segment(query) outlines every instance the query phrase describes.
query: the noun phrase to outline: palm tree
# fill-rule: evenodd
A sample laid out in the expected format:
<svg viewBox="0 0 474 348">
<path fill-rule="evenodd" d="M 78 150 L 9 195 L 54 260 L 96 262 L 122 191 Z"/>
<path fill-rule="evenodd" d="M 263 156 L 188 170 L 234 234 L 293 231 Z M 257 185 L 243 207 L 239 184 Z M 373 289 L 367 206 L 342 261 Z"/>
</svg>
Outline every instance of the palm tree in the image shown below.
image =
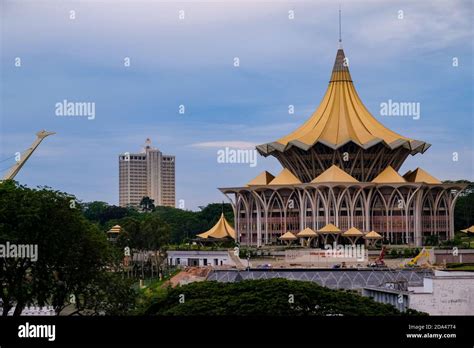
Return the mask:
<svg viewBox="0 0 474 348">
<path fill-rule="evenodd" d="M 153 211 L 155 207 L 154 202 L 154 200 L 147 196 L 146 196 L 142 198 L 139 205 L 140 205 L 142 211 L 145 212 Z"/>
</svg>

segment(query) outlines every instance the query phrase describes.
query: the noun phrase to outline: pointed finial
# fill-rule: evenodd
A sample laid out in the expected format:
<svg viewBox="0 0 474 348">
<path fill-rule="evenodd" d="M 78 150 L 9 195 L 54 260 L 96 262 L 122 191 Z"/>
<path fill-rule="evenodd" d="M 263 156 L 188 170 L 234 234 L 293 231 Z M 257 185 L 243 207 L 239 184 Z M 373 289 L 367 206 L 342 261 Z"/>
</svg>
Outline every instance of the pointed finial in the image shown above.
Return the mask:
<svg viewBox="0 0 474 348">
<path fill-rule="evenodd" d="M 342 48 L 342 36 L 341 19 L 341 5 L 339 5 L 339 47 Z"/>
</svg>

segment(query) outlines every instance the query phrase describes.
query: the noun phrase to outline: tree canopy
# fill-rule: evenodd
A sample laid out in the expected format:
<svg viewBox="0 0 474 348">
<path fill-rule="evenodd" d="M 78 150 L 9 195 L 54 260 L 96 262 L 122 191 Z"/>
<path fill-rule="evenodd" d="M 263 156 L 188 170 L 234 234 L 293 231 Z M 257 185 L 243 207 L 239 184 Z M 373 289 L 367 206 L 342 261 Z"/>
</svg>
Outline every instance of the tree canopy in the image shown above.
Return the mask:
<svg viewBox="0 0 474 348">
<path fill-rule="evenodd" d="M 454 218 L 455 230 L 460 230 L 469 227 L 474 224 L 474 183 L 470 182 L 469 183 L 468 187 L 461 193 L 456 202 L 454 214 Z"/>
<path fill-rule="evenodd" d="M 112 286 L 111 277 L 103 270 L 114 262 L 113 255 L 104 235 L 96 226 L 85 219 L 74 196 L 47 188 L 31 189 L 11 181 L 0 182 L 0 243 L 4 245 L 8 243 L 19 245 L 37 245 L 38 251 L 37 261 L 27 257 L 7 258 L 0 258 L 0 297 L 3 303 L 3 315 L 7 315 L 12 306 L 16 306 L 14 315 L 19 315 L 25 306 L 31 304 L 44 305 L 48 303 L 53 304 L 58 312 L 71 302 L 79 310 L 91 307 L 85 303 L 95 301 L 94 309 L 108 311 L 104 306 L 114 307 L 113 300 L 110 295 L 107 300 L 98 296 L 107 292 L 100 290 L 107 286 Z M 127 303 L 134 298 L 128 293 L 119 301 Z M 103 281 L 106 276 L 108 281 Z"/>
<path fill-rule="evenodd" d="M 144 239 L 141 228 L 142 223 L 153 221 L 160 221 L 166 234 L 166 238 L 160 237 L 160 241 L 164 243 L 179 244 L 191 240 L 198 234 L 208 230 L 217 222 L 223 211 L 229 223 L 233 223 L 233 211 L 230 204 L 211 203 L 205 207 L 201 207 L 201 211 L 193 211 L 164 206 L 151 206 L 149 201 L 145 199 L 142 203 L 149 208 L 143 209 L 141 213 L 132 207 L 126 208 L 109 205 L 104 202 L 96 201 L 82 204 L 84 216 L 90 221 L 99 225 L 102 230 L 106 231 L 116 224 L 120 225 L 128 235 L 131 244 L 140 247 L 148 243 Z"/>
<path fill-rule="evenodd" d="M 154 200 L 147 196 L 146 196 L 142 198 L 139 205 L 142 211 L 145 212 L 151 211 L 155 208 L 154 201 Z"/>
<path fill-rule="evenodd" d="M 232 283 L 221 283 L 213 281 L 196 282 L 169 290 L 166 295 L 159 298 L 147 309 L 146 314 L 153 315 L 180 316 L 297 316 L 303 315 L 334 316 L 338 315 L 349 316 L 394 315 L 419 315 L 424 313 L 411 310 L 403 314 L 391 305 L 378 303 L 369 298 L 361 296 L 353 292 L 326 288 L 312 282 L 277 279 L 253 280 L 248 280 Z"/>
</svg>

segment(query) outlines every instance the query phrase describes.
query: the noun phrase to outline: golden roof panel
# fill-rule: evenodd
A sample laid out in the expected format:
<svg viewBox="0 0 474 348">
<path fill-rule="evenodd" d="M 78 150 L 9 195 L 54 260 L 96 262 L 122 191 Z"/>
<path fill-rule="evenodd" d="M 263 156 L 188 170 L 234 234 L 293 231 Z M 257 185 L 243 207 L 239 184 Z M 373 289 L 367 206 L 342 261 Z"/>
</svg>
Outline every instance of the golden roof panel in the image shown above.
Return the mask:
<svg viewBox="0 0 474 348">
<path fill-rule="evenodd" d="M 115 225 L 106 233 L 120 233 L 121 231 L 121 226 L 119 225 Z"/>
<path fill-rule="evenodd" d="M 465 233 L 474 233 L 474 225 L 470 226 L 469 228 L 462 230 L 461 231 Z"/>
<path fill-rule="evenodd" d="M 214 226 L 209 230 L 203 233 L 197 235 L 197 237 L 205 239 L 210 238 L 220 239 L 225 238 L 229 238 L 236 239 L 236 234 L 233 228 L 228 222 L 225 217 L 223 213 L 222 213 L 220 218 Z"/>
<path fill-rule="evenodd" d="M 335 165 L 333 165 L 330 167 L 310 182 L 313 183 L 338 182 L 359 182 L 358 180 L 354 178 L 346 172 Z"/>
<path fill-rule="evenodd" d="M 286 168 L 285 168 L 268 184 L 271 185 L 290 185 L 301 184 L 301 181 L 290 171 Z"/>
<path fill-rule="evenodd" d="M 298 233 L 297 232 L 297 237 L 316 237 L 317 235 L 317 233 L 310 228 L 306 228 Z"/>
<path fill-rule="evenodd" d="M 380 239 L 383 237 L 380 234 L 372 230 L 373 231 L 371 231 L 364 236 L 365 239 Z"/>
<path fill-rule="evenodd" d="M 392 149 L 402 146 L 410 150 L 411 154 L 426 151 L 431 144 L 405 137 L 383 126 L 367 109 L 359 97 L 353 84 L 344 52 L 341 47 L 337 52 L 335 62 L 328 88 L 319 106 L 304 124 L 291 133 L 273 142 L 257 146 L 257 148 L 262 154 L 267 155 L 276 150 L 282 152 L 294 146 L 306 151 L 318 142 L 336 150 L 347 143 L 352 142 L 365 149 L 369 148 L 379 143 L 383 143 Z"/>
<path fill-rule="evenodd" d="M 294 234 L 290 232 L 287 232 L 278 238 L 281 240 L 296 240 L 297 238 Z"/>
<path fill-rule="evenodd" d="M 375 178 L 371 181 L 374 183 L 406 183 L 406 180 L 396 171 L 390 166 L 388 166 Z"/>
<path fill-rule="evenodd" d="M 276 177 L 267 171 L 265 171 L 261 173 L 256 177 L 249 182 L 248 182 L 246 186 L 254 186 L 267 185 Z"/>
<path fill-rule="evenodd" d="M 349 230 L 345 231 L 342 235 L 346 237 L 359 237 L 365 235 L 361 231 L 354 227 L 351 227 Z"/>
<path fill-rule="evenodd" d="M 343 232 L 340 229 L 333 224 L 331 223 L 327 224 L 324 227 L 319 230 L 318 231 L 318 232 L 323 233 L 338 233 Z"/>
<path fill-rule="evenodd" d="M 412 171 L 408 171 L 403 177 L 409 182 L 423 182 L 429 184 L 441 184 L 441 181 L 431 175 L 424 170 L 420 168 L 415 169 L 417 170 Z"/>
</svg>

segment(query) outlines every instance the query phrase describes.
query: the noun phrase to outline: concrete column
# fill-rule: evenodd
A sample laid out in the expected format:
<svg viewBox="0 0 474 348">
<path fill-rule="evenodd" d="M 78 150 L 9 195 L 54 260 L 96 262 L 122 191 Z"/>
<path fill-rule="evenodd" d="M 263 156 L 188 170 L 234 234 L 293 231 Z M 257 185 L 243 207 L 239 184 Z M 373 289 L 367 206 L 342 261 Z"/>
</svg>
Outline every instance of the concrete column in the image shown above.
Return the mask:
<svg viewBox="0 0 474 348">
<path fill-rule="evenodd" d="M 423 196 L 425 192 L 425 190 L 424 189 L 420 189 L 417 193 L 415 200 L 414 212 L 415 216 L 415 220 L 414 239 L 415 246 L 420 247 L 422 246 L 422 222 L 423 200 Z"/>
<path fill-rule="evenodd" d="M 300 191 L 297 191 L 298 194 L 300 215 L 300 231 L 304 229 L 305 228 L 306 216 L 306 204 L 304 204 L 305 199 L 304 198 L 304 193 L 303 191 L 303 196 Z"/>
<path fill-rule="evenodd" d="M 256 198 L 255 199 L 257 211 L 257 247 L 261 246 L 261 209 L 260 204 Z"/>
</svg>

